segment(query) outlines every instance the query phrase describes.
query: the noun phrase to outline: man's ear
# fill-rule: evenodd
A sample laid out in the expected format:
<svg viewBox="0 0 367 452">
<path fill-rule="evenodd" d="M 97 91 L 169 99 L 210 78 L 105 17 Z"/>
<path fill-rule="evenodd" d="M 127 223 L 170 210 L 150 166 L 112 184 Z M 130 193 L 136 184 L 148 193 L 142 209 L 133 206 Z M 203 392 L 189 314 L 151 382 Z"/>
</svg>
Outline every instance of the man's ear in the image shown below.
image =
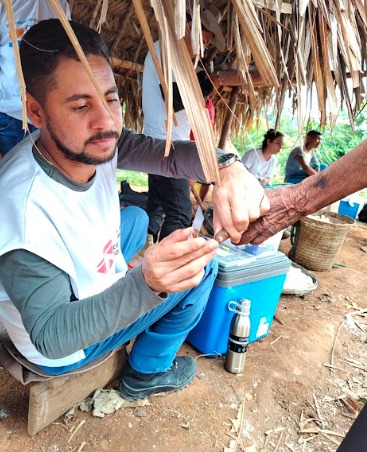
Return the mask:
<svg viewBox="0 0 367 452">
<path fill-rule="evenodd" d="M 40 103 L 29 93 L 27 91 L 26 96 L 26 101 L 27 115 L 31 121 L 33 125 L 37 128 L 40 128 L 45 126 L 45 115 L 44 110 Z"/>
</svg>

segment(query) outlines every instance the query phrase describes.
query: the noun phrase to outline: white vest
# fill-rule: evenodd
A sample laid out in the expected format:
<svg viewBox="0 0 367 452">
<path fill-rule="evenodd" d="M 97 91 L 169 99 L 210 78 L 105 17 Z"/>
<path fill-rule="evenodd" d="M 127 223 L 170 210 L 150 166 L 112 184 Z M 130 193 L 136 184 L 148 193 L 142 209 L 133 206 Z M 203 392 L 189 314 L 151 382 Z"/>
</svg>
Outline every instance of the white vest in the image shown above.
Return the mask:
<svg viewBox="0 0 367 452">
<path fill-rule="evenodd" d="M 0 100 L 0 111 L 19 120 L 22 120 L 22 106 L 20 90 L 16 69 L 13 47 L 9 32 L 9 23 L 5 11 L 4 2 L 0 2 Z M 32 26 L 42 20 L 53 18 L 58 18 L 53 8 L 48 0 L 12 0 L 12 6 L 14 17 L 14 22 L 19 42 L 27 30 Z M 67 18 L 70 19 L 70 9 L 66 0 L 59 0 L 59 3 Z"/>
<path fill-rule="evenodd" d="M 75 191 L 51 179 L 40 167 L 33 157 L 31 139 L 25 138 L 0 164 L 0 222 L 1 226 L 0 243 L 0 255 L 15 249 L 25 249 L 45 259 L 68 274 L 75 296 L 80 299 L 99 293 L 125 275 L 127 266 L 120 250 L 120 215 L 118 194 L 115 176 L 116 158 L 111 162 L 97 166 L 96 173 L 93 183 L 89 189 L 81 192 Z M 84 358 L 84 352 L 81 350 L 61 359 L 50 360 L 41 355 L 34 347 L 24 327 L 19 313 L 0 284 L 0 317 L 17 349 L 31 362 L 51 367 L 62 366 L 74 363 Z M 36 131 L 32 136 L 35 141 L 40 133 Z"/>
</svg>

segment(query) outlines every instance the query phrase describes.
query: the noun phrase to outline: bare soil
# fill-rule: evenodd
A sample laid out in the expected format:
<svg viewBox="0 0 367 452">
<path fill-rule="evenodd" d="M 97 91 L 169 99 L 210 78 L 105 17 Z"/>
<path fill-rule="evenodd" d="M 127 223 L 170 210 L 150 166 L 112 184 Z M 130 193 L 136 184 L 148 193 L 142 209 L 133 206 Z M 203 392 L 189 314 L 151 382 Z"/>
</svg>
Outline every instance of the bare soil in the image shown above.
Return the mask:
<svg viewBox="0 0 367 452">
<path fill-rule="evenodd" d="M 237 376 L 226 372 L 223 367 L 223 356 L 214 359 L 202 356 L 188 344 L 184 344 L 180 353 L 197 357 L 198 376 L 189 387 L 180 392 L 150 399 L 150 404 L 144 407 L 124 408 L 101 419 L 76 409 L 74 418 L 67 423 L 63 417 L 33 437 L 27 435 L 27 413 L 28 391 L 0 368 L 0 451 L 60 452 L 69 451 L 167 451 L 184 452 L 231 451 L 262 452 L 335 451 L 351 424 L 367 395 L 367 355 L 366 351 L 367 319 L 357 311 L 367 309 L 367 225 L 358 222 L 351 229 L 337 258 L 338 267 L 325 272 L 313 272 L 319 282 L 319 288 L 304 297 L 282 295 L 268 337 L 249 345 L 244 376 Z M 282 241 L 280 249 L 287 253 L 290 244 L 288 239 Z"/>
</svg>

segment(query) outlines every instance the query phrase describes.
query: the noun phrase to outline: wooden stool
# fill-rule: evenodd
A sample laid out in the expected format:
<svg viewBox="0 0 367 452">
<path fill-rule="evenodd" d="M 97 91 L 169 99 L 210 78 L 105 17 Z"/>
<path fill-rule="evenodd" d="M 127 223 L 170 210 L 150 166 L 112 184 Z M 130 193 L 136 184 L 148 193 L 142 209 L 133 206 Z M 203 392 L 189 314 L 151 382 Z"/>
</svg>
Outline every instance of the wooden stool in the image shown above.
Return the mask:
<svg viewBox="0 0 367 452">
<path fill-rule="evenodd" d="M 28 416 L 28 433 L 32 436 L 54 421 L 74 406 L 81 402 L 98 388 L 102 388 L 117 378 L 127 359 L 127 352 L 124 346 L 77 370 L 58 376 L 51 376 L 43 372 L 23 357 L 17 350 L 4 330 L 0 328 L 0 363 L 10 374 L 24 385 L 30 384 Z"/>
</svg>

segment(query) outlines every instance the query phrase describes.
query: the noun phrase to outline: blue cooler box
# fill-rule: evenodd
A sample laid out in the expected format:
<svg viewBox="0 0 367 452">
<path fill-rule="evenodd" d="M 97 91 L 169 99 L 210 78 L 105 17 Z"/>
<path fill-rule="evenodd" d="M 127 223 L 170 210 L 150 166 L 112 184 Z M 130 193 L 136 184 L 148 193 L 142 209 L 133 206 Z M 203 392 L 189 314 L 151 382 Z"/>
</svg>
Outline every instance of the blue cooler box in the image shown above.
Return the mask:
<svg viewBox="0 0 367 452">
<path fill-rule="evenodd" d="M 250 321 L 251 325 L 249 339 L 250 343 L 264 337 L 268 334 L 291 262 L 284 253 L 277 251 L 275 255 L 263 257 L 245 259 L 239 255 L 238 251 L 233 253 L 232 265 L 230 265 L 231 259 L 227 257 L 218 256 L 219 270 L 205 310 L 198 324 L 188 335 L 187 341 L 202 353 L 214 356 L 220 354 L 226 354 L 231 321 L 234 315 L 233 311 L 229 309 L 229 303 L 244 298 L 251 300 Z M 237 265 L 238 261 L 242 263 Z"/>
</svg>

